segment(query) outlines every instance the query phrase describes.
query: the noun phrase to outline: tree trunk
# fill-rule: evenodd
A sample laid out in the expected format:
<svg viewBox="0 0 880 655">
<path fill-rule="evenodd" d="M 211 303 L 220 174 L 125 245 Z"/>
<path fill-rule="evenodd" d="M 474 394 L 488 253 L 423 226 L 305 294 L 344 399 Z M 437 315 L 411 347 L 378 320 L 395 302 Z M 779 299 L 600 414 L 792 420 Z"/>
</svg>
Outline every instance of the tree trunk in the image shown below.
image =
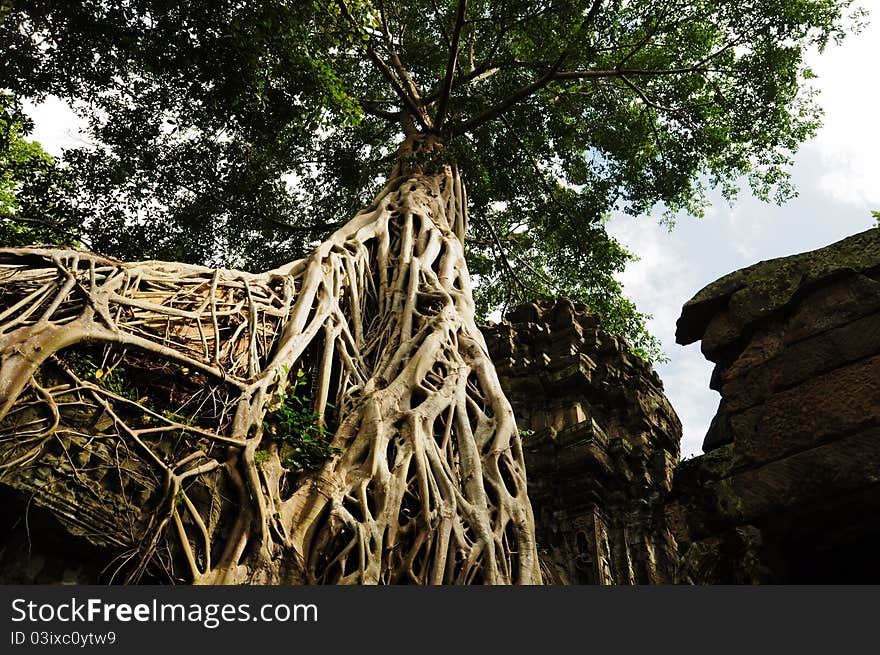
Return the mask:
<svg viewBox="0 0 880 655">
<path fill-rule="evenodd" d="M 261 275 L 159 262 L 124 264 L 83 252 L 39 249 L 0 250 L 0 481 L 30 493 L 70 529 L 126 553 L 126 580 L 136 581 L 148 570 L 199 583 L 540 583 L 532 516 L 518 431 L 477 327 L 462 243 L 467 224 L 465 191 L 454 164 L 442 163 L 443 148 L 432 140 L 410 138 L 400 149 L 390 180 L 374 201 L 307 258 Z M 315 422 L 329 433 L 338 454 L 313 473 L 285 469 L 285 446 L 272 422 L 299 380 L 310 380 Z M 91 458 L 87 467 L 77 453 L 86 438 Z M 49 464 L 55 472 L 36 481 L 34 471 Z M 107 491 L 106 476 L 118 479 L 119 493 Z M 85 367 L 79 351 L 94 352 Z"/>
</svg>

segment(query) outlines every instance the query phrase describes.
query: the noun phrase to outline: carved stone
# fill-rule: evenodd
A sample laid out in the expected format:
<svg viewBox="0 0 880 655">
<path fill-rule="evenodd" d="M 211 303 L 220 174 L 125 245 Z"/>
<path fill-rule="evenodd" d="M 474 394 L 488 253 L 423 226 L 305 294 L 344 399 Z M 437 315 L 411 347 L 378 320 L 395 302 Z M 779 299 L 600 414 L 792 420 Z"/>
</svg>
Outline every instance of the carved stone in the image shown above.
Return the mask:
<svg viewBox="0 0 880 655">
<path fill-rule="evenodd" d="M 671 489 L 674 467 L 678 464 L 681 423 L 663 393 L 662 383 L 650 366 L 632 354 L 626 342 L 599 329 L 599 320 L 583 305 L 562 299 L 524 305 L 510 313 L 507 322 L 483 329 L 504 390 L 510 400 L 524 436 L 529 492 L 534 510 L 545 581 L 560 584 L 652 584 L 672 582 L 678 557 L 664 511 L 665 498 Z"/>
</svg>

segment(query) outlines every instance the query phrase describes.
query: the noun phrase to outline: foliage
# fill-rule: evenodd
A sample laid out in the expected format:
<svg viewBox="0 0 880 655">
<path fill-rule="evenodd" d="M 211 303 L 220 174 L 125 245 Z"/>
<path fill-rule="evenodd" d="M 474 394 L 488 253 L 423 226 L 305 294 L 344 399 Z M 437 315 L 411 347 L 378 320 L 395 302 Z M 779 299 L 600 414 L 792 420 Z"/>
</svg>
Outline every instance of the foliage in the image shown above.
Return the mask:
<svg viewBox="0 0 880 655">
<path fill-rule="evenodd" d="M 295 169 L 297 160 L 309 159 L 314 134 L 357 113 L 354 105 L 333 82 L 333 72 L 309 38 L 309 3 L 241 2 L 234 0 L 199 0 L 185 4 L 156 0 L 57 3 L 51 0 L 15 2 L 0 27 L 0 48 L 7 54 L 0 63 L 0 87 L 7 86 L 20 96 L 41 96 L 47 93 L 83 100 L 94 147 L 69 151 L 67 161 L 80 183 L 81 201 L 95 210 L 88 225 L 95 250 L 125 258 L 154 258 L 261 268 L 303 253 L 303 223 L 284 176 Z M 344 213 L 351 214 L 356 207 L 352 202 Z"/>
<path fill-rule="evenodd" d="M 85 219 L 85 213 L 71 201 L 74 183 L 67 171 L 60 167 L 57 162 L 36 143 L 25 139 L 32 125 L 23 113 L 20 105 L 11 95 L 0 92 L 0 246 L 17 246 L 37 243 L 61 245 L 76 245 L 78 241 L 77 233 Z"/>
<path fill-rule="evenodd" d="M 786 169 L 798 145 L 814 133 L 820 121 L 803 52 L 840 39 L 863 18 L 848 0 L 770 0 L 763 2 L 684 0 L 467 0 L 397 3 L 366 0 L 283 1 L 197 0 L 184 4 L 158 0 L 12 0 L 0 28 L 0 83 L 22 97 L 51 93 L 84 101 L 95 148 L 67 152 L 67 160 L 93 213 L 88 225 L 96 249 L 125 258 L 152 257 L 263 269 L 302 254 L 369 199 L 383 175 L 383 167 L 405 131 L 434 132 L 445 141 L 468 185 L 472 223 L 467 245 L 473 272 L 478 275 L 477 301 L 482 313 L 543 295 L 565 294 L 587 302 L 604 317 L 607 327 L 629 338 L 644 353 L 656 356 L 657 344 L 614 276 L 633 258 L 604 228 L 613 209 L 635 215 L 657 211 L 668 220 L 681 211 L 700 214 L 708 188 L 719 187 L 732 198 L 743 175 L 760 196 L 780 202 L 793 194 Z"/>
<path fill-rule="evenodd" d="M 333 434 L 326 429 L 320 416 L 315 412 L 307 395 L 309 386 L 304 371 L 298 370 L 296 376 L 282 395 L 280 404 L 275 410 L 268 413 L 264 425 L 265 433 L 278 445 L 282 466 L 292 471 L 316 470 L 341 451 L 329 444 Z M 255 456 L 260 455 L 258 464 L 266 462 L 267 456 L 264 451 L 258 451 Z"/>
<path fill-rule="evenodd" d="M 88 350 L 81 349 L 67 351 L 64 356 L 64 361 L 77 376 L 83 380 L 90 382 L 116 395 L 132 401 L 138 401 L 138 395 L 126 373 L 125 365 L 120 360 L 111 362 L 104 355 L 103 362 L 99 363 L 98 358 Z"/>
</svg>

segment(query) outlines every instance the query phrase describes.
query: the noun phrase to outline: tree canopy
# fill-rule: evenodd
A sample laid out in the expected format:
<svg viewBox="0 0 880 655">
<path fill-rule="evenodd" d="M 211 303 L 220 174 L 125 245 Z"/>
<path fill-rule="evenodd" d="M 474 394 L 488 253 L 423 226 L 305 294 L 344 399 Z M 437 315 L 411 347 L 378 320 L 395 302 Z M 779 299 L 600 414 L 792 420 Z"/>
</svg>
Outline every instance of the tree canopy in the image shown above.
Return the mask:
<svg viewBox="0 0 880 655">
<path fill-rule="evenodd" d="M 40 98 L 49 93 L 75 101 L 88 122 L 93 147 L 67 151 L 64 162 L 81 223 L 95 250 L 124 258 L 159 258 L 258 269 L 298 257 L 367 202 L 384 177 L 388 161 L 405 132 L 430 132 L 441 138 L 468 186 L 472 224 L 466 240 L 471 272 L 478 276 L 477 303 L 482 311 L 557 292 L 588 302 L 616 330 L 650 355 L 658 352 L 644 321 L 614 278 L 632 256 L 605 231 L 609 212 L 700 213 L 708 189 L 720 187 L 731 198 L 744 175 L 757 195 L 781 201 L 792 194 L 786 169 L 799 144 L 816 132 L 820 116 L 804 55 L 842 37 L 862 20 L 850 0 L 633 0 L 429 0 L 391 3 L 380 0 L 195 0 L 185 4 L 163 0 L 4 0 L 0 21 L 0 85 L 17 97 Z"/>
<path fill-rule="evenodd" d="M 74 180 L 39 144 L 23 137 L 30 129 L 30 120 L 23 114 L 20 104 L 11 96 L 0 93 L 0 243 L 9 246 L 16 246 L 42 242 L 68 245 L 78 243 L 78 232 L 87 218 L 86 211 L 73 204 Z"/>
</svg>

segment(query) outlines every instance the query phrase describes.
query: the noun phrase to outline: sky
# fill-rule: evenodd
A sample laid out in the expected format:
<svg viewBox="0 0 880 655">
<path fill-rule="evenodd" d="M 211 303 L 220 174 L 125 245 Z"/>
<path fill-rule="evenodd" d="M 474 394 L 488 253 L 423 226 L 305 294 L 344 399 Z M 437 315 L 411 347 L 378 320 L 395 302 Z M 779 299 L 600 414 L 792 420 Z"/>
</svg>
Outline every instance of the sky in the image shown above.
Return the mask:
<svg viewBox="0 0 880 655">
<path fill-rule="evenodd" d="M 642 311 L 653 316 L 648 329 L 659 338 L 670 363 L 655 366 L 664 383 L 666 394 L 683 423 L 682 457 L 700 453 L 702 442 L 721 397 L 708 387 L 713 365 L 702 357 L 699 343 L 684 347 L 675 344 L 675 325 L 682 306 L 706 285 L 731 272 L 761 261 L 820 248 L 876 225 L 870 210 L 880 210 L 880 90 L 872 71 L 880 58 L 880 0 L 866 0 L 861 4 L 870 10 L 872 22 L 861 34 L 851 35 L 839 46 L 829 45 L 824 53 L 813 55 L 808 62 L 818 77 L 814 84 L 820 92 L 818 101 L 825 111 L 824 124 L 815 137 L 801 146 L 791 170 L 798 197 L 781 206 L 762 202 L 745 190 L 732 207 L 717 195 L 704 218 L 680 217 L 671 233 L 652 218 L 615 215 L 609 225 L 609 232 L 641 258 L 619 276 L 626 293 Z"/>
<path fill-rule="evenodd" d="M 812 55 L 809 63 L 818 77 L 814 82 L 820 93 L 818 101 L 825 111 L 824 124 L 815 138 L 802 145 L 791 171 L 799 196 L 782 206 L 763 203 L 745 190 L 732 207 L 717 195 L 703 218 L 681 217 L 672 232 L 649 217 L 613 216 L 608 231 L 641 258 L 619 276 L 626 292 L 643 312 L 653 315 L 648 328 L 660 339 L 669 363 L 656 365 L 668 397 L 683 423 L 682 457 L 697 455 L 720 397 L 708 388 L 712 365 L 703 358 L 698 343 L 685 347 L 675 344 L 675 324 L 683 304 L 705 286 L 728 273 L 761 261 L 819 248 L 874 226 L 871 209 L 880 210 L 880 89 L 873 69 L 880 60 L 880 0 L 861 0 L 876 22 L 861 33 L 849 36 L 841 46 L 830 45 L 824 53 Z M 62 101 L 50 97 L 45 103 L 27 108 L 36 125 L 32 138 L 53 155 L 60 155 L 64 148 L 84 145 L 77 119 Z"/>
</svg>

